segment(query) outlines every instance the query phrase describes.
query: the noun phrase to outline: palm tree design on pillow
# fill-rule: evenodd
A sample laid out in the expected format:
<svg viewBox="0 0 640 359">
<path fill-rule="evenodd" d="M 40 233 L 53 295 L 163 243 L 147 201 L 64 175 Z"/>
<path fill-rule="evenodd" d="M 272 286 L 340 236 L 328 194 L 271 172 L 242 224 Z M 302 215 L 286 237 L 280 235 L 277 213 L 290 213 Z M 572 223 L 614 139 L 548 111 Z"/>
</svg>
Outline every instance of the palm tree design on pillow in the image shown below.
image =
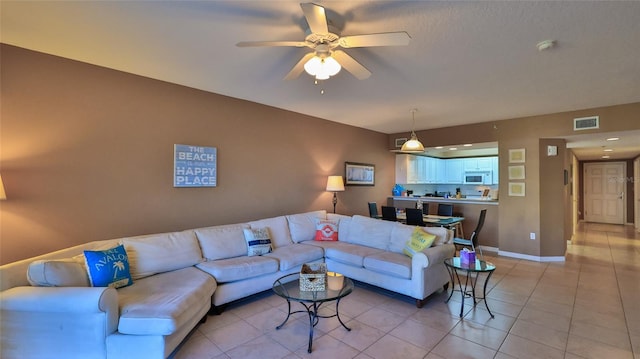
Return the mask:
<svg viewBox="0 0 640 359">
<path fill-rule="evenodd" d="M 121 261 L 116 261 L 114 262 L 113 263 L 114 273 L 114 277 L 112 278 L 116 279 L 118 275 L 119 271 L 121 271 L 125 269 L 125 266 L 123 262 Z"/>
</svg>

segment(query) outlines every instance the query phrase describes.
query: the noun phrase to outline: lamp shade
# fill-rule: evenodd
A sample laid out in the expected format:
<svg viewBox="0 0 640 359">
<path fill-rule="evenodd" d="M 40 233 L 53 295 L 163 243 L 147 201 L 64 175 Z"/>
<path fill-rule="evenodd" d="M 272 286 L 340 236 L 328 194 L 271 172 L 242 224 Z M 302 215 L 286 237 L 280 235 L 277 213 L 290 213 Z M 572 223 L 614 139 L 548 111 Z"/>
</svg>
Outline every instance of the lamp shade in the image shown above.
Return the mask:
<svg viewBox="0 0 640 359">
<path fill-rule="evenodd" d="M 335 192 L 344 191 L 345 190 L 342 176 L 329 176 L 327 181 L 326 190 L 327 191 L 331 192 Z"/>
<path fill-rule="evenodd" d="M 6 195 L 2 179 L 1 174 L 0 176 L 0 200 L 6 200 Z"/>
<path fill-rule="evenodd" d="M 402 146 L 401 151 L 404 152 L 424 152 L 425 149 L 423 144 L 418 140 L 416 134 L 412 133 L 410 140 L 406 141 Z"/>
<path fill-rule="evenodd" d="M 333 57 L 329 56 L 322 58 L 316 55 L 307 61 L 304 66 L 305 71 L 310 75 L 315 76 L 319 80 L 325 80 L 332 76 L 336 75 L 341 69 L 340 65 Z"/>
</svg>

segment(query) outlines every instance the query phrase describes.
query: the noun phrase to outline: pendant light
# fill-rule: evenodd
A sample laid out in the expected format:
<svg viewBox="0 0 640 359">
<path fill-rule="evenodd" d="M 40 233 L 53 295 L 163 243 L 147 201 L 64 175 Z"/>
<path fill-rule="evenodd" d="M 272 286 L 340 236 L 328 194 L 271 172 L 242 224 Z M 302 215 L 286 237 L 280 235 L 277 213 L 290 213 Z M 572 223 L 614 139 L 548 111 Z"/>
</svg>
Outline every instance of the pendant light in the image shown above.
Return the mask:
<svg viewBox="0 0 640 359">
<path fill-rule="evenodd" d="M 417 136 L 414 130 L 415 128 L 415 112 L 417 112 L 417 109 L 412 109 L 411 111 L 413 119 L 413 123 L 412 127 L 411 136 L 409 140 L 402 145 L 401 152 L 420 153 L 424 152 L 424 146 L 417 138 Z"/>
</svg>

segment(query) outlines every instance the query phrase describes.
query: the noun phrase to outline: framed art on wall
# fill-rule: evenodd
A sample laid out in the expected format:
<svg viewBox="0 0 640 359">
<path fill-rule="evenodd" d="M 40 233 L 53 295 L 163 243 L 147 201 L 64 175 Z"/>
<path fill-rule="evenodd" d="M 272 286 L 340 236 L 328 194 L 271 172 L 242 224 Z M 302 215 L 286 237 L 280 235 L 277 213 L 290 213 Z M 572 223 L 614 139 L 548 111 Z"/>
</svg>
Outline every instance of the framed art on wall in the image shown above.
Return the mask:
<svg viewBox="0 0 640 359">
<path fill-rule="evenodd" d="M 508 174 L 509 180 L 520 179 L 525 179 L 525 166 L 523 165 L 517 165 L 515 166 L 509 166 L 509 169 Z"/>
<path fill-rule="evenodd" d="M 509 163 L 525 163 L 525 149 L 523 148 L 521 149 L 509 149 Z"/>
<path fill-rule="evenodd" d="M 345 185 L 374 186 L 375 184 L 375 165 L 371 164 L 350 162 L 345 162 Z"/>
<path fill-rule="evenodd" d="M 217 183 L 217 148 L 178 144 L 174 144 L 174 187 L 216 187 Z"/>
<path fill-rule="evenodd" d="M 523 182 L 509 182 L 508 187 L 508 192 L 509 196 L 525 196 L 525 183 Z"/>
</svg>

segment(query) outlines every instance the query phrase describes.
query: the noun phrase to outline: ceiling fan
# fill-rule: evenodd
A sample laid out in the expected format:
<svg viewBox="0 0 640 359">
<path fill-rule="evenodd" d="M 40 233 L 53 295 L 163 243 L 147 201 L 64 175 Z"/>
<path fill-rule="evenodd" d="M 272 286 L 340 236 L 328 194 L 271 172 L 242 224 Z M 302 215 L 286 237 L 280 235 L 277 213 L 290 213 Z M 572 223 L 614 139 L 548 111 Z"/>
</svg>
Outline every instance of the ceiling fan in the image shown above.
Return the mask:
<svg viewBox="0 0 640 359">
<path fill-rule="evenodd" d="M 308 24 L 311 33 L 302 41 L 264 41 L 240 42 L 235 45 L 241 47 L 273 46 L 280 47 L 308 47 L 314 50 L 302 58 L 283 79 L 290 80 L 297 78 L 304 70 L 318 80 L 325 80 L 339 72 L 342 66 L 360 80 L 368 78 L 372 73 L 347 53 L 338 48 L 372 47 L 379 46 L 405 46 L 409 44 L 410 36 L 405 32 L 394 32 L 346 36 L 342 37 L 330 31 L 324 7 L 311 3 L 301 3 L 301 7 Z"/>
</svg>

